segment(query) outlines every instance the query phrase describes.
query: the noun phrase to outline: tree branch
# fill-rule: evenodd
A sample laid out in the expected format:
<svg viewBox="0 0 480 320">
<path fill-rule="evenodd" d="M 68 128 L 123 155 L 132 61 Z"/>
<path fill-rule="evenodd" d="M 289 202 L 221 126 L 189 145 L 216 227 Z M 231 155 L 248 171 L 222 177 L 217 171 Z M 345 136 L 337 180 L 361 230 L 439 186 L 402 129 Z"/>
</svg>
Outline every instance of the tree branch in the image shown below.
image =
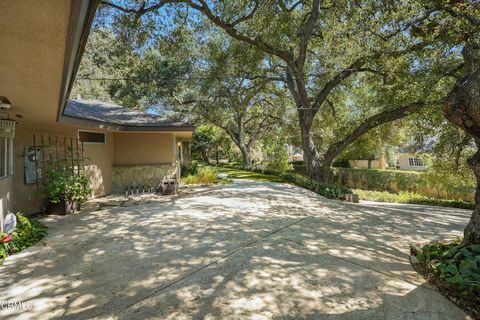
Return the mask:
<svg viewBox="0 0 480 320">
<path fill-rule="evenodd" d="M 262 40 L 258 37 L 254 39 L 247 36 L 241 33 L 230 24 L 224 21 L 219 17 L 212 12 L 205 0 L 198 0 L 202 4 L 200 5 L 190 1 L 186 1 L 191 7 L 198 11 L 202 12 L 209 20 L 222 29 L 229 35 L 233 38 L 250 44 L 258 48 L 264 52 L 270 54 L 274 55 L 282 59 L 288 63 L 293 65 L 293 58 L 289 52 L 276 48 L 268 44 Z"/>
<path fill-rule="evenodd" d="M 417 112 L 427 106 L 441 104 L 446 100 L 443 98 L 438 100 L 429 102 L 415 102 L 400 108 L 388 111 L 385 111 L 372 116 L 363 121 L 358 127 L 343 139 L 330 146 L 325 154 L 325 159 L 332 160 L 338 156 L 342 151 L 357 139 L 370 130 L 386 123 L 401 119 L 410 115 L 413 113 Z"/>
<path fill-rule="evenodd" d="M 108 6 L 121 11 L 125 13 L 134 14 L 137 20 L 140 16 L 141 16 L 147 13 L 158 10 L 159 9 L 165 5 L 171 3 L 180 3 L 186 1 L 184 0 L 162 0 L 150 6 L 146 7 L 146 2 L 143 2 L 141 6 L 138 8 L 134 8 L 124 7 L 116 4 L 109 1 L 103 0 L 101 0 L 100 3 L 105 6 Z"/>
<path fill-rule="evenodd" d="M 247 20 L 252 19 L 256 12 L 259 7 L 259 2 L 260 1 L 256 0 L 255 3 L 254 7 L 250 13 L 242 17 L 241 17 L 230 23 L 231 26 L 234 27 L 239 24 Z"/>
<path fill-rule="evenodd" d="M 365 58 L 359 58 L 351 64 L 348 68 L 344 69 L 335 76 L 328 82 L 326 84 L 319 93 L 316 97 L 314 102 L 312 106 L 313 109 L 318 109 L 326 99 L 332 90 L 338 85 L 345 79 L 352 74 L 360 71 L 362 66 L 365 62 Z"/>
<path fill-rule="evenodd" d="M 306 60 L 306 56 L 308 47 L 308 42 L 312 34 L 314 26 L 319 16 L 320 12 L 320 0 L 313 0 L 311 12 L 308 15 L 307 21 L 302 25 L 299 34 L 300 40 L 298 57 L 296 60 L 296 65 L 298 69 L 303 69 Z"/>
</svg>

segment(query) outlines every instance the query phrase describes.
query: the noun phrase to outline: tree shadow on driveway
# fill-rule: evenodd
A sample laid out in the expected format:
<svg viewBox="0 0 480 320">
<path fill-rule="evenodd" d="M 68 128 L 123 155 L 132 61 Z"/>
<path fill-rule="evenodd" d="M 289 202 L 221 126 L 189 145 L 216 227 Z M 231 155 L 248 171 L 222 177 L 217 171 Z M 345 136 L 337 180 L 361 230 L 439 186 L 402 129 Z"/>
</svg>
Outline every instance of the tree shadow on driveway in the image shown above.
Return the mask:
<svg viewBox="0 0 480 320">
<path fill-rule="evenodd" d="M 325 199 L 307 190 L 285 184 L 249 182 L 240 182 L 208 192 L 130 207 L 108 207 L 100 211 L 63 217 L 47 217 L 46 222 L 50 228 L 46 246 L 35 246 L 6 260 L 0 275 L 0 301 L 30 301 L 34 305 L 31 310 L 0 310 L 0 317 L 43 319 L 131 318 L 135 315 L 153 318 L 294 318 L 316 318 L 355 315 L 358 319 L 372 314 L 382 319 L 381 315 L 400 310 L 406 314 L 463 316 L 462 312 L 435 291 L 426 287 L 423 282 L 411 269 L 407 261 L 408 242 L 450 236 L 459 232 L 458 225 L 468 222 L 468 216 L 446 216 L 440 219 L 432 213 L 419 214 L 344 203 Z"/>
</svg>

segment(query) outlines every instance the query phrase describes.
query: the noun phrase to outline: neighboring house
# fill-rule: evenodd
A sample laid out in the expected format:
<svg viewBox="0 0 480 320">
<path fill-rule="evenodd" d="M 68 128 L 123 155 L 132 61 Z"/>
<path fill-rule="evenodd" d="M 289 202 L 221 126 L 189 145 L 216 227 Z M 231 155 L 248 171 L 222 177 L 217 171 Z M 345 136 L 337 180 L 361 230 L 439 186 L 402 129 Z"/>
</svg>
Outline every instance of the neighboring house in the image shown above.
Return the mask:
<svg viewBox="0 0 480 320">
<path fill-rule="evenodd" d="M 27 162 L 38 155 L 29 156 L 30 150 L 37 150 L 33 146 L 52 144 L 60 139 L 84 142 L 84 152 L 89 164 L 88 171 L 96 197 L 115 192 L 123 192 L 123 188 L 128 185 L 159 182 L 164 176 L 178 174 L 178 160 L 187 159 L 190 141 L 194 127 L 117 106 L 93 101 L 67 100 L 78 68 L 98 2 L 94 0 L 48 1 L 24 0 L 0 2 L 0 42 L 2 46 L 0 57 L 0 223 L 3 227 L 3 218 L 8 210 L 21 211 L 27 214 L 42 211 L 46 201 L 38 196 L 36 183 L 32 183 L 27 171 Z"/>
<path fill-rule="evenodd" d="M 398 157 L 398 166 L 400 170 L 413 171 L 422 171 L 427 169 L 427 168 L 422 160 L 412 153 L 400 153 Z"/>
<path fill-rule="evenodd" d="M 285 144 L 285 147 L 287 151 L 289 157 L 289 161 L 291 162 L 298 161 L 303 161 L 303 151 L 301 148 L 293 146 L 294 145 Z"/>
</svg>

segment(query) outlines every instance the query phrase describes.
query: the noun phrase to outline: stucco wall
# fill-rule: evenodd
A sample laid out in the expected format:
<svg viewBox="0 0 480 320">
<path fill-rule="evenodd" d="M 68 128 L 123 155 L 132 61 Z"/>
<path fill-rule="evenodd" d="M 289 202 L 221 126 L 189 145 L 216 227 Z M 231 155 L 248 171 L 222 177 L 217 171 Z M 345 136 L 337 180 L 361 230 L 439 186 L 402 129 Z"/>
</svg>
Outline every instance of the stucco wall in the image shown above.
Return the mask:
<svg viewBox="0 0 480 320">
<path fill-rule="evenodd" d="M 84 144 L 84 154 L 88 165 L 87 173 L 91 180 L 91 184 L 94 191 L 94 196 L 101 196 L 112 193 L 112 178 L 114 166 L 168 165 L 168 171 L 172 170 L 175 159 L 175 141 L 172 133 L 130 133 L 106 132 L 106 144 Z M 79 127 L 66 126 L 59 124 L 52 126 L 33 126 L 21 121 L 17 126 L 14 142 L 13 167 L 14 172 L 13 176 L 0 181 L 0 198 L 10 199 L 2 201 L 6 207 L 7 203 L 14 212 L 20 211 L 26 214 L 31 214 L 44 211 L 45 201 L 38 195 L 36 184 L 25 184 L 24 169 L 24 146 L 33 146 L 33 133 L 37 135 L 37 146 L 39 142 L 39 135 L 43 134 L 45 141 L 51 136 L 76 138 Z M 92 131 L 105 132 L 104 130 L 88 128 L 79 128 Z M 128 181 L 129 186 L 135 181 Z M 147 180 L 147 184 L 152 182 Z"/>
<path fill-rule="evenodd" d="M 415 171 L 422 171 L 426 170 L 426 167 L 422 167 L 412 166 L 409 165 L 409 158 L 417 158 L 419 157 L 414 155 L 414 154 L 403 153 L 399 155 L 398 162 L 399 168 L 400 170 Z"/>
<path fill-rule="evenodd" d="M 42 133 L 47 141 L 48 136 L 67 137 L 76 138 L 78 128 L 62 126 L 61 125 L 44 127 L 37 126 L 34 128 L 21 123 L 17 127 L 14 141 L 13 168 L 14 172 L 11 185 L 12 195 L 12 208 L 15 212 L 20 211 L 29 214 L 43 211 L 45 206 L 45 202 L 37 193 L 37 189 L 36 184 L 25 184 L 24 169 L 24 146 L 33 146 L 33 133 L 37 135 L 37 144 L 39 143 L 38 138 Z M 84 153 L 88 166 L 87 173 L 91 180 L 91 184 L 94 191 L 94 196 L 100 196 L 111 193 L 111 184 L 113 157 L 113 133 L 107 133 L 107 144 L 84 144 Z M 0 184 L 0 198 L 2 188 Z"/>
<path fill-rule="evenodd" d="M 174 151 L 174 138 L 172 133 L 114 133 L 114 165 L 146 165 L 171 164 L 175 162 Z"/>
<path fill-rule="evenodd" d="M 106 144 L 84 144 L 84 154 L 87 159 L 88 166 L 87 173 L 90 178 L 93 191 L 96 197 L 112 193 L 112 169 L 114 149 L 114 133 L 106 133 Z"/>
</svg>

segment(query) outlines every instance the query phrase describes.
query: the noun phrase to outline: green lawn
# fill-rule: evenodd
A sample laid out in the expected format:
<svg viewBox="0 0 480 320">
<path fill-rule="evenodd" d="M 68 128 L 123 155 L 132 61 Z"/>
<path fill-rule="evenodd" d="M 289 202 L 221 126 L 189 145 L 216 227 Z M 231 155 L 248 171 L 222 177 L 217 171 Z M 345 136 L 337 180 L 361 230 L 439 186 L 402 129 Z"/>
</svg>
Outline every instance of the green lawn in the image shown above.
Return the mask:
<svg viewBox="0 0 480 320">
<path fill-rule="evenodd" d="M 280 177 L 272 175 L 264 174 L 250 171 L 221 167 L 216 167 L 217 171 L 220 173 L 225 173 L 229 175 L 229 178 L 236 179 L 247 179 L 259 181 L 282 182 L 284 182 Z"/>
</svg>

